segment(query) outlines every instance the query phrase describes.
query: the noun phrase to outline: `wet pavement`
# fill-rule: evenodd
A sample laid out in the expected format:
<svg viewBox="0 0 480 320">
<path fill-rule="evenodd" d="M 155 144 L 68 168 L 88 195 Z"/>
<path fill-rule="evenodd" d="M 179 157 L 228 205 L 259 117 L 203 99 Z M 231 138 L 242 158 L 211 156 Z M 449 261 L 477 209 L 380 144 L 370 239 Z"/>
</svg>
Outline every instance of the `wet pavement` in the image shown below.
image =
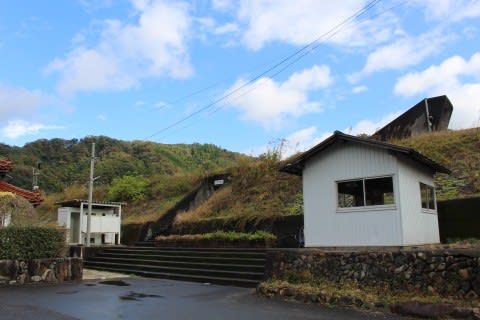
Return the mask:
<svg viewBox="0 0 480 320">
<path fill-rule="evenodd" d="M 226 319 L 231 320 L 240 319 L 244 320 L 291 319 L 336 319 L 340 320 L 367 319 L 403 319 L 398 317 L 340 309 L 330 309 L 315 305 L 307 305 L 266 299 L 253 294 L 253 289 L 249 289 L 165 280 L 138 278 L 85 281 L 81 283 L 67 283 L 55 286 L 33 285 L 0 288 L 0 320 L 19 319 L 50 319 L 54 320 L 59 319 L 146 319 L 179 320 L 183 319 L 206 320 Z"/>
</svg>

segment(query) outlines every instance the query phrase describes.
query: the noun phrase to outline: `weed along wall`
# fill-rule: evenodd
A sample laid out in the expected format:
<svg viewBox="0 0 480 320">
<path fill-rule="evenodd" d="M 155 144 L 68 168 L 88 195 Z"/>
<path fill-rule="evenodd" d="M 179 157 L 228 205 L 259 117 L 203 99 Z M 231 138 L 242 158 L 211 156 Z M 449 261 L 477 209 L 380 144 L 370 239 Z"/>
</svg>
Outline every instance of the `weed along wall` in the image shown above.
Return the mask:
<svg viewBox="0 0 480 320">
<path fill-rule="evenodd" d="M 267 276 L 271 278 L 288 280 L 294 278 L 307 277 L 339 283 L 353 282 L 363 285 L 384 287 L 391 290 L 399 291 L 434 293 L 445 297 L 450 296 L 461 297 L 467 299 L 480 299 L 480 249 L 474 249 L 381 249 L 377 248 L 366 251 L 353 250 L 347 251 L 341 251 L 313 249 L 272 249 L 267 251 Z"/>
</svg>

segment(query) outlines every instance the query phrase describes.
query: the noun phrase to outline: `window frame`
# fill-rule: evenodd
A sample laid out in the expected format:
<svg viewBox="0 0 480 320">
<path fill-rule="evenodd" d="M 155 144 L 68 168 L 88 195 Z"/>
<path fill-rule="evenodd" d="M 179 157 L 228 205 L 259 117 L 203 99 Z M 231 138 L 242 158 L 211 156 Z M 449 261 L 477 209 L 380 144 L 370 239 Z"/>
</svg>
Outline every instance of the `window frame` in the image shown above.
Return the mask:
<svg viewBox="0 0 480 320">
<path fill-rule="evenodd" d="M 421 181 L 419 181 L 420 201 L 420 206 L 422 213 L 433 214 L 437 214 L 437 205 L 436 190 L 435 186 Z M 422 204 L 422 185 L 424 185 L 432 189 L 433 191 L 434 209 L 428 208 L 424 208 Z M 428 206 L 429 200 L 427 197 L 427 204 Z M 427 196 L 428 197 L 428 193 Z"/>
<path fill-rule="evenodd" d="M 395 185 L 394 173 L 390 175 L 386 175 L 365 177 L 349 179 L 335 180 L 335 192 L 336 212 L 339 213 L 353 212 L 372 211 L 376 211 L 397 210 L 397 200 L 396 196 L 397 192 Z M 366 198 L 366 194 L 365 181 L 373 179 L 380 179 L 383 178 L 392 178 L 393 194 L 393 204 L 375 205 L 367 205 Z M 339 192 L 338 185 L 339 183 L 355 181 L 358 181 L 361 180 L 363 185 L 363 200 L 364 204 L 363 206 L 349 207 L 339 207 Z"/>
</svg>

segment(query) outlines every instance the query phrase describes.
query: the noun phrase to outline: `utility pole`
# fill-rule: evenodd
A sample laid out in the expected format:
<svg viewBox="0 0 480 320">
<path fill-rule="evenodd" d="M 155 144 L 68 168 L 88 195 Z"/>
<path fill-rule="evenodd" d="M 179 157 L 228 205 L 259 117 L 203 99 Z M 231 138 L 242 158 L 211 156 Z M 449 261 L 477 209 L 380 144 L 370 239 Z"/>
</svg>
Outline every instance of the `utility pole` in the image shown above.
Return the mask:
<svg viewBox="0 0 480 320">
<path fill-rule="evenodd" d="M 37 191 L 39 189 L 38 182 L 38 176 L 40 175 L 41 163 L 39 162 L 38 161 L 36 167 L 32 167 L 32 174 L 33 178 L 32 183 L 32 189 L 33 191 Z"/>
<path fill-rule="evenodd" d="M 88 204 L 87 223 L 87 244 L 86 242 L 87 247 L 90 247 L 91 241 L 90 243 L 91 224 L 92 204 L 93 198 L 93 194 L 94 174 L 95 152 L 95 144 L 94 142 L 92 143 L 91 156 L 90 170 L 89 185 Z"/>
</svg>

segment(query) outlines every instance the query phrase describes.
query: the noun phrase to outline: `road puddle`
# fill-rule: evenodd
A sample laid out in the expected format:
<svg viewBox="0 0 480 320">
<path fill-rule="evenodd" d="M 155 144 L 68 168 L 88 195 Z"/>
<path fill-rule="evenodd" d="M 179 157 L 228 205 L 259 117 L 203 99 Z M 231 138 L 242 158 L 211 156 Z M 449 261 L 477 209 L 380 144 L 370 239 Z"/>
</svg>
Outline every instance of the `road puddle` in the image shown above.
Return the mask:
<svg viewBox="0 0 480 320">
<path fill-rule="evenodd" d="M 118 297 L 122 300 L 129 301 L 139 301 L 140 299 L 147 298 L 164 298 L 164 296 L 152 294 L 138 293 L 139 292 L 130 291 L 129 294 L 121 296 Z"/>
<path fill-rule="evenodd" d="M 99 282 L 101 284 L 107 285 L 124 286 L 130 286 L 130 284 L 125 282 L 126 281 L 120 280 L 107 280 Z"/>
<path fill-rule="evenodd" d="M 58 294 L 62 294 L 66 295 L 78 293 L 80 291 L 72 290 L 65 290 L 63 291 L 59 291 L 55 293 Z"/>
</svg>

